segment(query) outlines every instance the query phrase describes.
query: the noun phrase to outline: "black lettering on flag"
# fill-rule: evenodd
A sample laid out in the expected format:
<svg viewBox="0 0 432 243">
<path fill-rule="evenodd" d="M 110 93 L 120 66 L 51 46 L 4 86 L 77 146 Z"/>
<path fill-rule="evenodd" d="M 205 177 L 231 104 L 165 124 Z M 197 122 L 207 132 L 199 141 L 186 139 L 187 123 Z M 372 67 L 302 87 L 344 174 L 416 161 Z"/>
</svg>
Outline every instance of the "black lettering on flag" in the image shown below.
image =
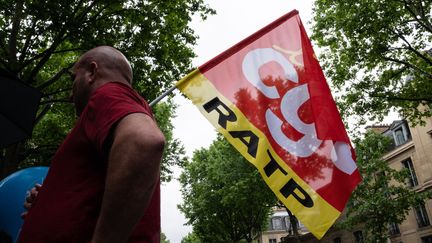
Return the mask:
<svg viewBox="0 0 432 243">
<path fill-rule="evenodd" d="M 264 171 L 267 177 L 270 177 L 276 170 L 280 170 L 284 175 L 287 175 L 287 173 L 277 162 L 273 157 L 268 149 L 267 152 L 269 156 L 270 160 L 266 165 L 264 168 Z"/>
<path fill-rule="evenodd" d="M 280 190 L 280 191 L 285 198 L 287 198 L 291 195 L 299 201 L 303 206 L 308 207 L 308 208 L 313 207 L 314 203 L 311 198 L 306 191 L 302 188 L 292 179 L 290 179 Z M 296 191 L 297 188 L 297 191 L 301 193 L 303 195 L 299 195 L 294 191 Z"/>
<path fill-rule="evenodd" d="M 230 133 L 232 137 L 240 139 L 248 148 L 248 152 L 252 157 L 256 158 L 257 149 L 259 140 L 258 136 L 255 135 L 252 131 L 248 130 L 243 130 L 245 131 L 232 131 L 228 132 Z M 249 138 L 249 143 L 248 141 L 244 138 Z"/>
<path fill-rule="evenodd" d="M 226 105 L 220 101 L 218 97 L 216 97 L 211 100 L 205 104 L 203 106 L 205 110 L 209 113 L 214 110 L 216 110 L 219 114 L 218 124 L 225 129 L 226 129 L 227 121 L 229 121 L 233 122 L 237 120 L 237 118 L 234 112 Z M 224 111 L 223 111 L 218 107 L 223 107 Z"/>
</svg>

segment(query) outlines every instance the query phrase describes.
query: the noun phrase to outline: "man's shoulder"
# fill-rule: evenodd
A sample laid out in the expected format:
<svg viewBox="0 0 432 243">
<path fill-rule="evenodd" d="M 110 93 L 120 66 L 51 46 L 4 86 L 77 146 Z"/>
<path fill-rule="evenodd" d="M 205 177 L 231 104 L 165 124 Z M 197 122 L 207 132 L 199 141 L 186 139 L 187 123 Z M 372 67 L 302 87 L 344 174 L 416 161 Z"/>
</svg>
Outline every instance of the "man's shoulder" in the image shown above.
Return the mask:
<svg viewBox="0 0 432 243">
<path fill-rule="evenodd" d="M 117 82 L 107 82 L 94 91 L 88 103 L 88 112 L 93 113 L 97 111 L 104 113 L 121 112 L 119 113 L 128 112 L 142 112 L 147 114 L 151 114 L 151 109 L 146 101 L 134 90 L 128 85 L 123 83 Z"/>
<path fill-rule="evenodd" d="M 135 95 L 136 93 L 131 86 L 120 82 L 111 81 L 113 82 L 108 82 L 104 84 L 103 84 L 95 90 L 93 95 L 106 95 L 125 94 L 133 94 Z"/>
<path fill-rule="evenodd" d="M 130 85 L 119 82 L 107 82 L 96 89 L 91 96 L 90 102 L 97 100 L 102 100 L 103 102 L 106 100 L 120 100 L 124 101 L 137 103 L 144 106 L 147 106 L 147 101 L 133 89 Z"/>
</svg>

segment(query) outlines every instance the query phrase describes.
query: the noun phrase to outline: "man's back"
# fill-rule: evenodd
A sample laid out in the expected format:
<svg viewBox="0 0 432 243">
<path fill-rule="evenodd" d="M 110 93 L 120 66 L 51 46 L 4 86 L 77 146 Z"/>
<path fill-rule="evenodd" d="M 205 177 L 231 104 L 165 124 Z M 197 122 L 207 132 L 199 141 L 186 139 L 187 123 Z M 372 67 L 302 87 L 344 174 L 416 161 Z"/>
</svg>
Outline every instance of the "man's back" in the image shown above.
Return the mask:
<svg viewBox="0 0 432 243">
<path fill-rule="evenodd" d="M 117 123 L 124 117 L 132 113 L 143 113 L 151 117 L 151 112 L 146 102 L 128 86 L 122 83 L 110 82 L 98 88 L 92 95 L 88 104 L 82 113 L 76 125 L 57 152 L 53 159 L 52 165 L 42 188 L 38 196 L 25 220 L 19 242 L 87 242 L 91 240 L 99 215 L 104 193 L 108 156 L 112 133 Z M 160 234 L 160 204 L 159 185 L 157 185 L 150 203 L 143 218 L 134 230 L 130 240 L 137 242 L 158 242 Z"/>
</svg>

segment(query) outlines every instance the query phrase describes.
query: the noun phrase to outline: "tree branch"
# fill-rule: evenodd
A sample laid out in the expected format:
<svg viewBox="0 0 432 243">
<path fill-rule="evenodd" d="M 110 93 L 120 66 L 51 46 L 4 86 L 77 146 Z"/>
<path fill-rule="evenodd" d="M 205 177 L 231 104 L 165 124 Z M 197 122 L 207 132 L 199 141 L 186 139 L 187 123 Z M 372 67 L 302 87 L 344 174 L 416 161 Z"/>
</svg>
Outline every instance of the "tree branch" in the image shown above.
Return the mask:
<svg viewBox="0 0 432 243">
<path fill-rule="evenodd" d="M 20 71 L 27 66 L 32 62 L 40 58 L 41 58 L 47 54 L 50 50 L 49 48 L 44 51 L 38 54 L 30 59 L 29 59 L 20 67 Z M 68 52 L 84 50 L 83 48 L 72 48 L 70 49 L 65 49 L 57 51 L 51 51 L 50 55 L 55 54 Z M 64 37 L 63 39 L 65 39 Z"/>
<path fill-rule="evenodd" d="M 8 51 L 4 43 L 5 42 L 4 40 L 5 36 L 1 36 L 2 35 L 4 35 L 4 33 L 0 33 L 0 36 L 2 39 L 0 41 L 0 47 L 1 47 L 5 54 L 4 56 L 8 56 Z"/>
<path fill-rule="evenodd" d="M 29 80 L 31 83 L 32 78 L 44 65 L 51 55 L 55 53 L 59 53 L 71 51 L 82 50 L 81 48 L 65 49 L 66 50 L 55 51 L 55 50 L 61 42 L 65 40 L 69 35 L 70 34 L 65 35 L 66 31 L 64 28 L 60 30 L 60 34 L 57 37 L 61 40 L 59 41 L 54 41 L 54 43 L 48 48 L 44 51 L 26 61 L 20 68 L 20 71 L 30 64 L 34 61 L 38 59 L 43 58 L 42 59 L 36 66 L 32 71 L 30 75 Z M 96 3 L 98 1 L 94 1 L 82 14 L 82 15 L 75 17 L 75 15 L 80 8 L 76 7 L 73 14 L 72 19 L 82 19 L 88 12 Z M 82 0 L 77 4 L 77 6 L 81 5 L 84 1 Z M 74 21 L 70 20 L 69 23 L 70 23 Z"/>
<path fill-rule="evenodd" d="M 57 103 L 55 102 L 62 103 L 72 103 L 72 101 L 70 99 L 66 98 L 62 99 L 56 99 L 44 101 L 40 102 L 40 105 L 43 105 L 53 103 Z"/>
<path fill-rule="evenodd" d="M 79 18 L 77 19 L 83 19 L 85 15 L 87 15 L 88 12 L 95 6 L 97 1 L 93 1 L 82 13 L 80 16 L 76 16 Z M 73 16 L 74 14 L 74 18 L 75 16 L 80 8 L 78 7 L 74 10 Z M 78 6 L 80 5 L 86 1 L 80 0 L 80 1 L 77 5 Z"/>
<path fill-rule="evenodd" d="M 401 97 L 388 95 L 370 94 L 369 95 L 370 97 L 377 98 L 383 98 L 389 100 L 395 100 L 406 101 L 419 102 L 423 102 L 432 103 L 432 97 L 421 97 L 417 98 L 411 97 Z"/>
<path fill-rule="evenodd" d="M 430 18 L 427 18 L 427 13 L 425 13 L 425 10 L 423 5 L 420 1 L 420 10 L 422 19 L 425 19 L 425 25 L 427 25 L 430 32 L 432 32 L 431 29 L 432 31 L 432 25 L 430 21 Z"/>
<path fill-rule="evenodd" d="M 62 75 L 68 72 L 70 68 L 71 68 L 73 64 L 71 64 L 66 67 L 62 69 L 53 76 L 48 80 L 42 84 L 37 87 L 37 89 L 42 90 L 49 86 L 50 85 L 54 83 L 58 80 L 59 80 Z"/>
<path fill-rule="evenodd" d="M 401 33 L 392 30 L 394 34 L 395 34 L 402 39 L 403 43 L 404 41 L 405 43 L 409 49 L 410 50 L 416 54 L 418 56 L 424 60 L 431 65 L 432 65 L 432 60 L 428 58 L 418 51 L 411 46 L 411 45 Z"/>
<path fill-rule="evenodd" d="M 48 48 L 47 49 L 24 62 L 19 71 L 20 71 L 29 65 L 34 61 L 38 59 L 43 58 L 42 59 L 33 70 L 28 80 L 32 80 L 32 78 L 31 77 L 41 69 L 52 54 L 57 53 L 62 53 L 70 51 L 82 50 L 80 48 L 64 49 L 65 50 L 55 51 L 55 49 L 68 37 L 67 33 L 65 36 L 66 29 L 62 28 L 56 39 L 61 41 L 54 41 L 54 43 Z M 78 6 L 74 11 L 73 15 L 73 19 L 76 12 L 79 8 Z M 80 5 L 85 1 L 82 0 L 77 4 Z M 90 6 L 90 7 L 94 5 L 94 3 Z"/>
<path fill-rule="evenodd" d="M 43 67 L 49 59 L 57 47 L 64 41 L 67 36 L 64 36 L 64 30 L 62 30 L 58 37 L 60 39 L 58 39 L 46 50 L 45 54 L 35 67 L 33 69 L 31 72 L 27 81 L 31 82 L 29 83 L 33 82 L 33 78 Z"/>
<path fill-rule="evenodd" d="M 389 80 L 396 78 L 394 77 L 399 77 L 400 79 L 400 75 L 409 68 L 405 67 L 407 66 L 404 66 L 402 67 L 390 76 Z"/>
<path fill-rule="evenodd" d="M 16 2 L 15 7 L 15 12 L 12 21 L 12 27 L 10 36 L 9 41 L 9 61 L 10 61 L 13 67 L 17 60 L 17 38 L 20 26 L 22 14 L 23 2 L 24 1 L 20 0 Z"/>
<path fill-rule="evenodd" d="M 72 88 L 69 88 L 65 89 L 60 89 L 56 91 L 49 93 L 42 94 L 44 95 L 41 97 L 47 97 L 58 94 L 65 92 L 69 92 L 73 89 Z"/>
<path fill-rule="evenodd" d="M 118 11 L 112 12 L 108 14 L 104 15 L 106 16 L 103 15 L 99 18 L 98 19 L 99 14 L 103 12 L 108 6 L 106 6 L 102 8 L 93 16 L 95 17 L 83 22 L 83 24 L 92 23 L 94 23 L 101 20 L 106 19 L 116 14 L 116 13 L 120 13 L 124 11 L 123 9 Z"/>
<path fill-rule="evenodd" d="M 48 48 L 42 52 L 29 59 L 22 64 L 19 71 L 20 71 L 30 64 L 34 61 L 45 56 L 47 53 L 51 51 L 51 47 L 49 48 Z"/>
<path fill-rule="evenodd" d="M 403 47 L 389 47 L 388 50 L 391 51 L 410 51 L 410 49 L 405 46 L 401 46 Z"/>
<path fill-rule="evenodd" d="M 6 68 L 4 69 L 8 69 L 10 71 L 8 63 L 2 58 L 0 58 L 0 63 L 4 65 L 3 66 Z"/>
<path fill-rule="evenodd" d="M 35 124 L 38 124 L 41 120 L 48 112 L 52 107 L 54 105 L 51 103 L 52 104 L 47 104 L 44 108 L 37 116 L 35 119 Z"/>
<path fill-rule="evenodd" d="M 36 24 L 37 22 L 37 17 L 36 19 L 32 21 L 32 25 L 27 36 L 26 37 L 25 43 L 21 51 L 21 56 L 20 54 L 19 62 L 23 62 L 24 61 L 27 54 L 28 49 L 32 42 L 32 38 L 30 38 L 34 35 L 35 31 Z M 20 66 L 20 70 L 22 69 Z"/>
<path fill-rule="evenodd" d="M 420 14 L 422 18 L 422 19 L 419 19 L 417 15 L 416 11 L 414 11 L 409 5 L 411 4 L 404 0 L 403 0 L 405 7 L 411 14 L 416 20 L 420 25 L 428 31 L 432 33 L 432 26 L 428 25 L 428 23 L 423 23 L 422 21 L 425 17 L 425 15 L 422 4 L 420 2 L 421 10 L 422 14 L 418 13 Z"/>
<path fill-rule="evenodd" d="M 32 77 L 39 72 L 39 71 L 45 64 L 51 56 L 52 54 L 65 52 L 83 50 L 82 48 L 77 48 L 55 51 L 56 48 L 68 37 L 70 33 L 66 34 L 68 30 L 62 29 L 58 37 L 58 41 L 54 41 L 52 45 L 44 51 L 26 61 L 20 68 L 19 72 L 34 61 L 38 59 L 42 58 L 36 66 L 32 71 L 29 77 L 29 82 L 32 82 Z M 75 17 L 75 15 L 78 11 L 79 7 L 75 8 L 72 18 L 82 20 L 89 11 L 95 6 L 97 1 L 93 1 L 82 13 Z M 98 16 L 101 12 L 107 8 L 107 5 L 99 10 L 95 16 L 88 21 L 81 21 L 81 25 L 98 20 Z M 79 5 L 85 2 L 81 0 L 78 4 Z M 67 22 L 73 22 L 72 20 Z"/>
<path fill-rule="evenodd" d="M 54 54 L 69 52 L 78 51 L 87 50 L 85 49 L 84 49 L 80 47 L 78 48 L 65 49 L 61 50 L 52 52 Z"/>
<path fill-rule="evenodd" d="M 77 16 L 75 18 L 75 14 L 79 13 L 78 12 L 79 7 L 78 7 L 74 10 L 73 17 L 75 19 L 84 20 L 86 15 L 87 15 L 92 8 L 96 5 L 97 1 L 93 1 L 84 11 Z M 81 0 L 77 5 L 77 6 L 81 5 L 84 1 Z M 81 25 L 83 25 L 89 21 L 83 21 L 82 20 Z"/>
<path fill-rule="evenodd" d="M 38 156 L 40 154 L 40 150 L 44 149 L 45 150 L 53 150 L 55 151 L 58 147 L 58 145 L 50 144 L 40 144 L 36 146 L 38 147 L 32 148 L 28 148 L 23 154 L 24 157 L 26 158 L 32 155 L 34 155 Z"/>
<path fill-rule="evenodd" d="M 422 73 L 427 76 L 431 79 L 432 79 L 432 74 L 417 67 L 413 65 L 412 64 L 405 61 L 400 60 L 388 57 L 383 56 L 383 59 L 397 63 L 402 64 L 415 70 L 420 71 L 418 72 Z"/>
</svg>

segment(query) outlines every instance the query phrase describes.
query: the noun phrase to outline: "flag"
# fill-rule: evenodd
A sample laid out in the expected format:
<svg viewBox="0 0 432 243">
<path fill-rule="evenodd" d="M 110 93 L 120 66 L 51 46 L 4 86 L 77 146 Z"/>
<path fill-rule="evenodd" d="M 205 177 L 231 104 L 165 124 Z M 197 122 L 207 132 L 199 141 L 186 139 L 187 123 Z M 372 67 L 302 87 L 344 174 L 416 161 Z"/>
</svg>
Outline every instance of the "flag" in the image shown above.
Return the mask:
<svg viewBox="0 0 432 243">
<path fill-rule="evenodd" d="M 355 154 L 322 71 L 300 19 L 298 13 L 295 9 L 232 47 L 190 73 L 176 84 L 177 88 L 191 100 L 203 114 L 247 160 L 258 169 L 262 177 L 281 202 L 320 240 L 342 212 L 352 192 L 361 179 L 355 163 Z"/>
</svg>

